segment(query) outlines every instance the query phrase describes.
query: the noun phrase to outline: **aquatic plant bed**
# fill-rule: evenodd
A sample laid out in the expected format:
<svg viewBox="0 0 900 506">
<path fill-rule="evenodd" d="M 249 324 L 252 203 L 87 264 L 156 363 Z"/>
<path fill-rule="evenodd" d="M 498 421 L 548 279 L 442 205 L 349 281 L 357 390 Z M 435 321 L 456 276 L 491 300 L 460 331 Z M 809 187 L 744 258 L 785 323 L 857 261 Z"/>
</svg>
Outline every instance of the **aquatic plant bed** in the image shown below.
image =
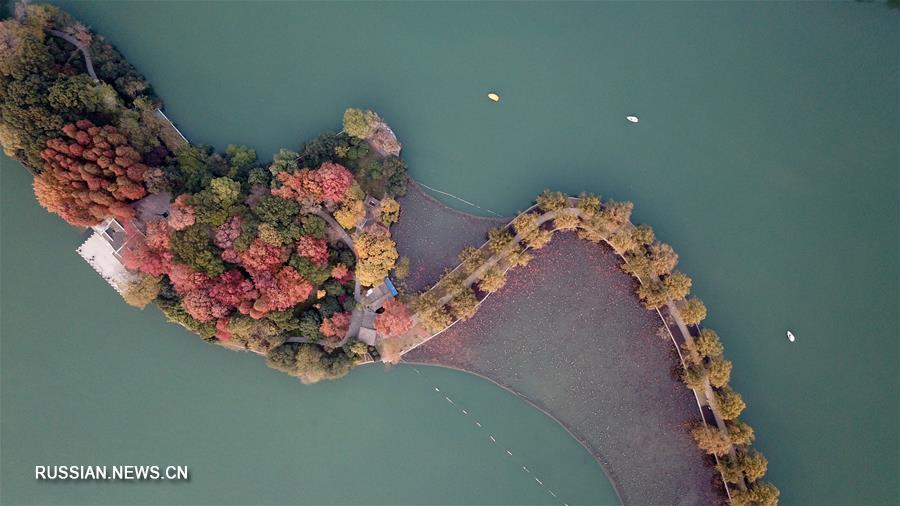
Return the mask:
<svg viewBox="0 0 900 506">
<path fill-rule="evenodd" d="M 709 485 L 717 471 L 705 465 L 703 455 L 684 426 L 699 417 L 691 392 L 670 374 L 673 363 L 671 343 L 656 336 L 660 318 L 644 309 L 633 295 L 635 281 L 620 270 L 618 258 L 607 246 L 579 240 L 574 233 L 558 234 L 527 266 L 511 271 L 507 285 L 483 302 L 477 318 L 458 323 L 444 333 L 404 356 L 404 361 L 457 368 L 482 375 L 530 401 L 565 426 L 601 463 L 625 504 L 709 504 L 718 500 Z"/>
<path fill-rule="evenodd" d="M 423 291 L 434 285 L 446 268 L 454 268 L 459 263 L 457 255 L 465 246 L 481 246 L 489 229 L 505 224 L 509 219 L 501 218 L 480 217 L 451 209 L 430 195 L 415 182 L 410 181 L 407 194 L 398 200 L 403 210 L 400 221 L 391 228 L 392 235 L 397 243 L 398 254 L 410 258 L 410 275 L 404 282 L 409 291 Z"/>
</svg>

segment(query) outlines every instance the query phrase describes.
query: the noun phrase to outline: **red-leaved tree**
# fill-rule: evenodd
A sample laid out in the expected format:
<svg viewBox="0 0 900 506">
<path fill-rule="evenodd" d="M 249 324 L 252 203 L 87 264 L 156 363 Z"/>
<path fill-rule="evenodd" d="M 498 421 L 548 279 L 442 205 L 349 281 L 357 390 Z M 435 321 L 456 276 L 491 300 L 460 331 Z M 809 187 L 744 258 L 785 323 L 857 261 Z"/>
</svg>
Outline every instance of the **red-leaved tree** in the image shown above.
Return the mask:
<svg viewBox="0 0 900 506">
<path fill-rule="evenodd" d="M 232 338 L 232 334 L 229 327 L 230 319 L 231 318 L 225 317 L 217 320 L 216 325 L 216 338 L 220 341 L 227 341 Z"/>
<path fill-rule="evenodd" d="M 157 276 L 167 273 L 170 268 L 173 257 L 169 245 L 169 229 L 165 220 L 150 221 L 146 223 L 146 238 L 137 231 L 129 220 L 125 224 L 125 229 L 128 240 L 126 245 L 121 252 L 123 264 L 126 268 Z"/>
<path fill-rule="evenodd" d="M 275 274 L 268 271 L 259 271 L 253 274 L 254 282 L 260 296 L 254 304 L 253 311 L 249 314 L 257 318 L 271 311 L 278 311 L 287 309 L 309 298 L 314 286 L 290 266 L 284 266 Z"/>
<path fill-rule="evenodd" d="M 228 315 L 230 311 L 226 305 L 212 298 L 207 289 L 201 288 L 189 292 L 185 294 L 181 302 L 183 307 L 188 314 L 197 320 L 203 322 L 208 322 Z"/>
<path fill-rule="evenodd" d="M 213 240 L 215 245 L 225 250 L 233 249 L 234 241 L 238 238 L 241 232 L 241 220 L 240 216 L 232 216 L 216 229 Z"/>
<path fill-rule="evenodd" d="M 407 332 L 412 326 L 412 320 L 410 312 L 407 306 L 397 299 L 391 299 L 384 304 L 384 312 L 380 314 L 376 317 L 375 326 L 377 333 L 390 337 L 394 337 L 399 336 Z"/>
<path fill-rule="evenodd" d="M 287 199 L 293 199 L 306 206 L 318 204 L 339 204 L 345 199 L 348 190 L 353 182 L 352 173 L 342 165 L 326 162 L 318 170 L 302 169 L 289 172 L 281 172 L 276 177 L 277 181 L 281 183 L 280 187 L 271 189 L 271 194 Z"/>
<path fill-rule="evenodd" d="M 168 275 L 173 286 L 178 294 L 185 294 L 192 291 L 207 287 L 211 281 L 209 277 L 203 273 L 195 271 L 185 264 L 176 263 L 172 263 L 168 271 Z"/>
<path fill-rule="evenodd" d="M 175 230 L 182 230 L 195 223 L 195 216 L 194 209 L 186 202 L 190 198 L 190 194 L 182 194 L 176 198 L 170 207 L 168 221 L 170 227 Z"/>
<path fill-rule="evenodd" d="M 257 238 L 252 242 L 247 250 L 238 253 L 241 262 L 247 271 L 251 273 L 255 277 L 255 272 L 272 272 L 276 270 L 286 262 L 290 254 L 290 249 L 275 246 Z"/>
<path fill-rule="evenodd" d="M 250 302 L 258 298 L 259 294 L 253 282 L 249 279 L 245 278 L 241 271 L 236 269 L 232 269 L 212 280 L 212 284 L 209 290 L 209 295 L 213 298 L 224 304 L 233 308 L 239 307 L 246 302 Z"/>
<path fill-rule="evenodd" d="M 140 153 L 129 144 L 127 138 L 110 125 L 98 127 L 86 119 L 63 127 L 64 138 L 50 139 L 41 154 L 44 163 L 41 173 L 34 178 L 34 190 L 39 203 L 51 212 L 55 213 L 71 224 L 78 226 L 93 226 L 110 217 L 126 220 L 134 216 L 134 211 L 129 204 L 147 195 L 145 182 L 162 174 L 159 168 L 151 168 L 142 163 Z"/>
<path fill-rule="evenodd" d="M 312 205 L 318 203 L 321 199 L 322 189 L 312 176 L 312 170 L 308 169 L 303 169 L 290 172 L 282 172 L 276 175 L 276 179 L 281 183 L 281 187 L 272 188 L 271 194 L 279 197 L 298 201 L 303 205 Z"/>
<path fill-rule="evenodd" d="M 348 332 L 351 319 L 351 312 L 336 312 L 331 317 L 325 319 L 320 326 L 320 330 L 325 337 L 336 338 L 343 338 Z"/>
<path fill-rule="evenodd" d="M 320 239 L 310 236 L 301 236 L 296 243 L 296 253 L 300 256 L 305 257 L 314 263 L 320 266 L 325 266 L 328 262 L 328 247 L 325 239 Z"/>
<path fill-rule="evenodd" d="M 352 273 L 346 265 L 342 263 L 338 263 L 333 266 L 331 272 L 331 276 L 343 284 L 352 279 Z"/>
<path fill-rule="evenodd" d="M 315 172 L 315 177 L 318 182 L 321 189 L 322 198 L 332 204 L 339 204 L 345 199 L 347 191 L 352 184 L 353 180 L 352 173 L 342 165 L 326 162 Z"/>
</svg>

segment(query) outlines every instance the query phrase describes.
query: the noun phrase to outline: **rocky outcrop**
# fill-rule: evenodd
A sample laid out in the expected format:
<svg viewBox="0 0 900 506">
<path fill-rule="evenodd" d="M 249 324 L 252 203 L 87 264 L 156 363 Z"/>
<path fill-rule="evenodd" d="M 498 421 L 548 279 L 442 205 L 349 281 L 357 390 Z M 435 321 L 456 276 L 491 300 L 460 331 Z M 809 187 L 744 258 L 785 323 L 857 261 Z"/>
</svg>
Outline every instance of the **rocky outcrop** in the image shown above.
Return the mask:
<svg viewBox="0 0 900 506">
<path fill-rule="evenodd" d="M 387 123 L 377 115 L 375 120 L 370 126 L 372 134 L 366 139 L 373 150 L 383 157 L 388 156 L 399 156 L 402 146 L 397 137 Z"/>
</svg>

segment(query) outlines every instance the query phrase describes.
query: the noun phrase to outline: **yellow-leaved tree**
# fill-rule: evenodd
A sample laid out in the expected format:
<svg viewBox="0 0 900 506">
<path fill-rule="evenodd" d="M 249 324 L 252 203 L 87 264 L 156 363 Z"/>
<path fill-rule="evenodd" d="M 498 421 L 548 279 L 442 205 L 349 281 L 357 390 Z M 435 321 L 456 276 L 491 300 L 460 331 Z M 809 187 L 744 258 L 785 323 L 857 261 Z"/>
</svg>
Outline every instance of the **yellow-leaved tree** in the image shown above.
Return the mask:
<svg viewBox="0 0 900 506">
<path fill-rule="evenodd" d="M 369 286 L 374 286 L 382 282 L 394 266 L 398 258 L 395 242 L 389 238 L 369 233 L 360 233 L 355 238 L 355 247 L 357 256 L 356 275 L 362 285 Z"/>
</svg>

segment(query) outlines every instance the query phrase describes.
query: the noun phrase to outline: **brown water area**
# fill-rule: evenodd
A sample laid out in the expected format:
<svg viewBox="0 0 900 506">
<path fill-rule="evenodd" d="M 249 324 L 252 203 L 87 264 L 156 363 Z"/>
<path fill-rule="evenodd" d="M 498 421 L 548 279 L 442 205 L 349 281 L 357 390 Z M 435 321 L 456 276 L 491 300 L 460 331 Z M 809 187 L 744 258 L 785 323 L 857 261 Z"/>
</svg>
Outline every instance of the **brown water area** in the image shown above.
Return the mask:
<svg viewBox="0 0 900 506">
<path fill-rule="evenodd" d="M 410 182 L 407 194 L 397 200 L 401 205 L 401 214 L 399 222 L 391 228 L 391 234 L 397 244 L 398 254 L 410 258 L 410 276 L 401 282 L 411 292 L 417 292 L 430 288 L 440 277 L 446 268 L 454 268 L 459 262 L 456 255 L 466 246 L 478 247 L 485 242 L 488 230 L 508 223 L 510 218 L 498 218 L 482 217 L 451 209 L 430 195 L 416 183 Z"/>
<path fill-rule="evenodd" d="M 624 504 L 714 504 L 720 500 L 711 485 L 715 473 L 684 427 L 699 418 L 694 397 L 672 373 L 676 360 L 671 342 L 655 335 L 661 323 L 656 313 L 645 310 L 634 297 L 634 280 L 618 268 L 618 257 L 606 246 L 579 240 L 574 233 L 557 233 L 551 243 L 535 254 L 534 260 L 526 267 L 510 271 L 507 286 L 486 299 L 473 319 L 458 324 L 403 357 L 408 362 L 452 367 L 481 375 L 516 393 L 560 422 L 602 464 Z M 428 235 L 461 241 L 464 230 L 469 244 L 480 244 L 485 237 L 469 238 L 475 227 L 436 207 L 410 205 L 401 220 L 414 223 L 422 220 L 450 228 L 433 227 Z M 453 253 L 446 244 L 432 253 L 440 260 L 434 267 L 424 263 L 432 252 L 426 243 L 418 244 L 413 235 L 398 236 L 398 247 L 413 259 L 417 284 L 435 279 Z"/>
</svg>

